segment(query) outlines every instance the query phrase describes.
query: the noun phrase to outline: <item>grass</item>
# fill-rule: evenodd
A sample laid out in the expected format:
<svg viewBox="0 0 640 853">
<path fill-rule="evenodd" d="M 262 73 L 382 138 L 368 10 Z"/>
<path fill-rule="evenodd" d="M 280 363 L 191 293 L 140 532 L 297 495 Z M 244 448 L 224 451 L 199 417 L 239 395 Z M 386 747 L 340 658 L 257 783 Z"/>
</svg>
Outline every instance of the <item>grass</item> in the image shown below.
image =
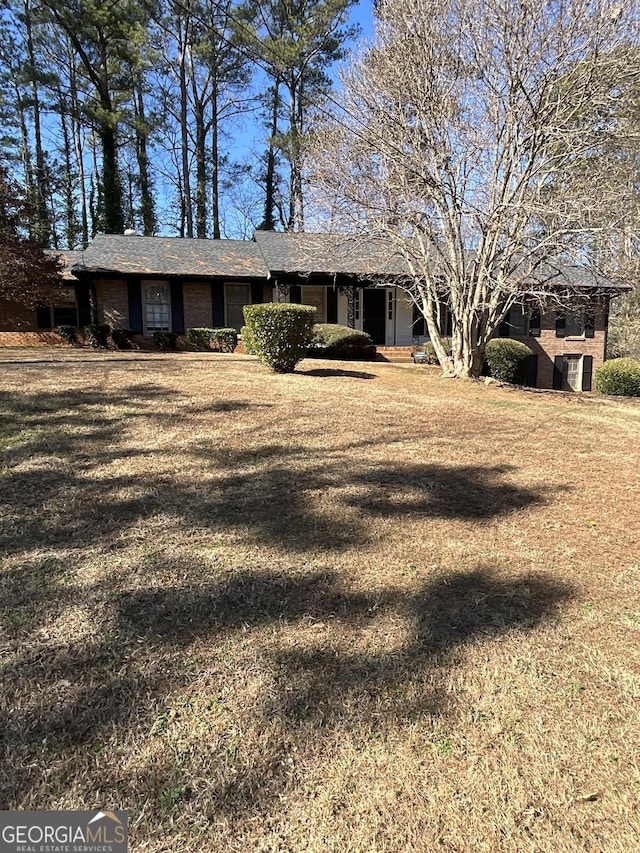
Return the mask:
<svg viewBox="0 0 640 853">
<path fill-rule="evenodd" d="M 1 359 L 0 571 L 0 808 L 128 808 L 132 851 L 535 851 L 627 853 L 640 847 L 640 603 L 640 556 L 637 516 L 639 404 L 633 401 L 526 391 L 441 380 L 436 369 L 304 361 L 295 375 L 275 376 L 248 357 L 5 350 Z"/>
</svg>

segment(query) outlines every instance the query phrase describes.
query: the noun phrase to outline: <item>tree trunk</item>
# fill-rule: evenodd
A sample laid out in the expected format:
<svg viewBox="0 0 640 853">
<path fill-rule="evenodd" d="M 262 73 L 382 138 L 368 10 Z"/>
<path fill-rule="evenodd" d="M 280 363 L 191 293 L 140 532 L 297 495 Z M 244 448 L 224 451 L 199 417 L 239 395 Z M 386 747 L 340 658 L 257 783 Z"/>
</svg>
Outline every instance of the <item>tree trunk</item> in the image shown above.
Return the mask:
<svg viewBox="0 0 640 853">
<path fill-rule="evenodd" d="M 117 162 L 117 138 L 115 128 L 109 124 L 101 124 L 97 131 L 101 141 L 103 160 L 104 225 L 107 234 L 121 234 L 124 229 L 124 222 L 122 206 L 122 191 Z"/>
<path fill-rule="evenodd" d="M 74 194 L 74 179 L 72 167 L 71 138 L 67 122 L 66 103 L 62 90 L 58 87 L 56 91 L 58 102 L 62 135 L 64 144 L 63 151 L 65 169 L 63 181 L 64 185 L 65 215 L 65 230 L 68 249 L 75 249 L 78 230 Z"/>
<path fill-rule="evenodd" d="M 34 206 L 34 179 L 28 130 L 26 123 L 24 110 L 20 108 L 22 98 L 17 84 L 14 84 L 16 99 L 17 110 L 20 120 L 21 142 L 21 155 L 23 164 L 26 192 L 26 197 L 30 208 Z M 29 215 L 27 225 L 28 234 L 30 239 L 35 239 L 35 230 L 32 210 L 29 210 Z"/>
<path fill-rule="evenodd" d="M 51 234 L 51 220 L 48 206 L 49 184 L 42 143 L 39 94 L 36 77 L 35 56 L 29 0 L 24 0 L 24 17 L 29 66 L 28 72 L 31 88 L 32 100 L 36 162 L 34 192 L 35 198 L 35 238 L 44 247 L 49 247 Z"/>
<path fill-rule="evenodd" d="M 155 233 L 156 225 L 155 206 L 152 192 L 147 149 L 147 129 L 142 85 L 134 86 L 134 112 L 136 119 L 136 152 L 139 174 L 140 196 L 140 206 L 144 235 L 149 236 Z"/>
<path fill-rule="evenodd" d="M 189 144 L 188 133 L 188 102 L 187 73 L 188 31 L 189 25 L 188 21 L 184 21 L 184 34 L 182 30 L 182 23 L 179 19 L 178 24 L 179 31 L 178 35 L 179 59 L 180 101 L 181 144 L 183 191 L 183 201 L 186 224 L 186 236 L 192 238 L 194 234 L 193 227 L 193 214 L 190 184 Z"/>
<path fill-rule="evenodd" d="M 67 55 L 69 78 L 69 90 L 71 106 L 71 129 L 73 141 L 80 196 L 80 206 L 82 237 L 82 247 L 86 248 L 89 241 L 88 215 L 83 154 L 82 126 L 80 122 L 80 107 L 76 79 L 75 60 L 71 43 L 67 37 Z"/>
<path fill-rule="evenodd" d="M 211 126 L 212 166 L 212 209 L 213 231 L 213 239 L 221 239 L 220 218 L 219 179 L 219 131 L 218 98 L 219 96 L 217 82 L 214 78 L 214 83 L 211 102 L 212 108 Z"/>
<path fill-rule="evenodd" d="M 191 75 L 195 132 L 196 178 L 196 233 L 198 238 L 204 239 L 207 235 L 207 186 L 206 163 L 206 139 L 204 123 L 204 111 L 202 99 L 198 96 L 194 74 Z"/>
<path fill-rule="evenodd" d="M 278 132 L 279 90 L 280 82 L 276 79 L 273 90 L 273 99 L 271 107 L 271 131 L 266 163 L 265 184 L 265 195 L 264 218 L 258 230 L 275 231 L 275 191 L 276 169 L 276 151 L 275 142 Z"/>
</svg>

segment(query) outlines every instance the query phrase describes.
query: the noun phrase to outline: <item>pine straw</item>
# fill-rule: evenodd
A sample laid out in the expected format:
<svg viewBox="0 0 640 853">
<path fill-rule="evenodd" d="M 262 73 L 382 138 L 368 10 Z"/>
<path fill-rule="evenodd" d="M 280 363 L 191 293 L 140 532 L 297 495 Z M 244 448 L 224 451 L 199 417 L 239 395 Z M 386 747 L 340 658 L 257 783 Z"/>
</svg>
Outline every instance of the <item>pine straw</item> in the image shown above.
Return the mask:
<svg viewBox="0 0 640 853">
<path fill-rule="evenodd" d="M 132 851 L 583 851 L 639 850 L 640 815 L 638 455 L 640 406 L 632 401 L 534 392 L 440 380 L 437 369 L 304 361 L 295 375 L 275 377 L 249 357 L 4 351 L 0 402 L 2 447 L 1 716 L 0 808 L 128 808 Z"/>
</svg>

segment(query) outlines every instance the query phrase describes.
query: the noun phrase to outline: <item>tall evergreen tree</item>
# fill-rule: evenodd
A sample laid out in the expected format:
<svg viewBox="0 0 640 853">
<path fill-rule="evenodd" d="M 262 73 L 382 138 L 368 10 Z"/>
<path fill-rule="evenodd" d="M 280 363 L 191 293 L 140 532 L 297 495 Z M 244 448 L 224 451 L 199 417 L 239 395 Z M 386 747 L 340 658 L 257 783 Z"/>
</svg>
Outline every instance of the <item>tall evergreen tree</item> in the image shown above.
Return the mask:
<svg viewBox="0 0 640 853">
<path fill-rule="evenodd" d="M 85 103 L 86 114 L 93 122 L 100 141 L 102 160 L 102 182 L 104 197 L 104 227 L 108 233 L 121 233 L 124 226 L 122 188 L 118 165 L 119 131 L 123 102 L 130 97 L 130 78 L 126 71 L 135 61 L 138 52 L 144 48 L 146 37 L 144 26 L 145 14 L 141 5 L 132 0 L 117 0 L 107 6 L 98 0 L 71 0 L 63 5 L 54 0 L 42 0 L 51 19 L 67 36 L 73 47 L 78 60 L 78 72 L 92 88 L 92 98 Z"/>
<path fill-rule="evenodd" d="M 348 25 L 348 13 L 356 0 L 249 0 L 242 9 L 240 36 L 246 48 L 266 72 L 271 81 L 268 95 L 263 100 L 263 107 L 270 131 L 269 146 L 266 157 L 265 212 L 263 225 L 267 227 L 275 221 L 277 160 L 286 163 L 286 185 L 280 205 L 280 220 L 287 231 L 304 230 L 304 143 L 314 111 L 331 88 L 332 82 L 328 73 L 331 66 L 345 55 L 346 42 L 357 34 L 359 28 Z"/>
</svg>

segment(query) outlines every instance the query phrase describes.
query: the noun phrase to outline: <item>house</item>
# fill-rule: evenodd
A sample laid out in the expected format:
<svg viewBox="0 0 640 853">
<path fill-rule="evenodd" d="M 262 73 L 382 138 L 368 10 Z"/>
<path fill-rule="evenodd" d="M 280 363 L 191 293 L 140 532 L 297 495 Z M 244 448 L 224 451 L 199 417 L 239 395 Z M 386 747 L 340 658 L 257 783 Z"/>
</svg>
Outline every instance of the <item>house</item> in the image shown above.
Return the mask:
<svg viewBox="0 0 640 853">
<path fill-rule="evenodd" d="M 84 252 L 66 252 L 64 297 L 59 304 L 30 311 L 0 305 L 0 345 L 51 343 L 58 340 L 51 330 L 61 324 L 82 325 L 98 321 L 145 337 L 164 330 L 183 334 L 189 327 L 242 327 L 244 305 L 272 301 L 297 302 L 316 306 L 318 322 L 338 323 L 368 332 L 378 347 L 412 347 L 428 339 L 423 318 L 395 283 L 408 272 L 403 258 L 391 251 L 385 241 L 324 234 L 257 232 L 252 240 L 214 240 L 126 235 L 98 235 Z M 554 310 L 542 314 L 525 306 L 514 306 L 503 323 L 499 334 L 523 340 L 533 351 L 528 384 L 543 388 L 590 390 L 593 369 L 604 360 L 610 299 L 625 288 L 580 268 L 544 269 L 545 280 L 554 279 L 574 294 L 572 311 Z"/>
</svg>

